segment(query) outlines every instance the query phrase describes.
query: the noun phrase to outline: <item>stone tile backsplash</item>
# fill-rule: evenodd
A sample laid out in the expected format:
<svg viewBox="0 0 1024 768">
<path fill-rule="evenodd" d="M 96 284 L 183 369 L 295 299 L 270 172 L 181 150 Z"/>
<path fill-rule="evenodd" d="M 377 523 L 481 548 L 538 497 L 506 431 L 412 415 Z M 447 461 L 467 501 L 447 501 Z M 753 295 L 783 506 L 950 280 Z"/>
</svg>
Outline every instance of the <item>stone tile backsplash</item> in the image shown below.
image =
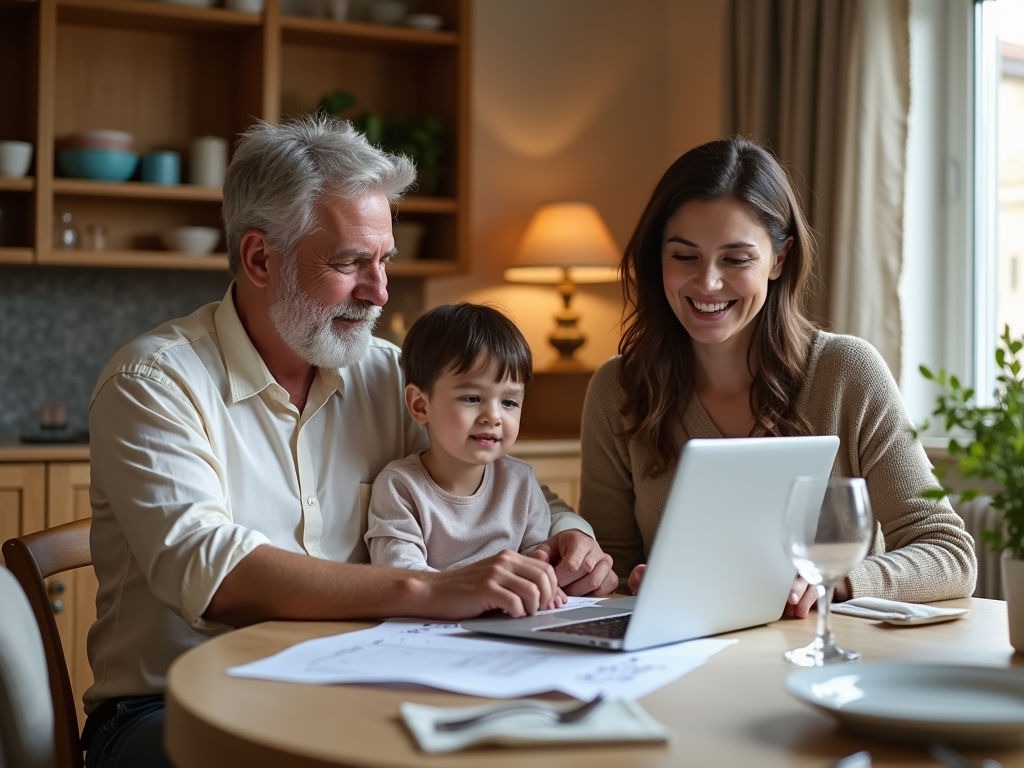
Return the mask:
<svg viewBox="0 0 1024 768">
<path fill-rule="evenodd" d="M 37 428 L 39 407 L 44 403 L 61 402 L 67 405 L 69 427 L 86 429 L 88 401 L 98 376 L 110 357 L 128 341 L 170 319 L 185 315 L 205 304 L 222 298 L 231 279 L 226 273 L 195 271 L 91 269 L 38 267 L 0 267 L 0 432 L 20 432 Z M 392 313 L 399 311 L 410 321 L 423 311 L 423 289 L 421 280 L 391 281 L 390 299 L 378 333 L 388 338 Z"/>
</svg>

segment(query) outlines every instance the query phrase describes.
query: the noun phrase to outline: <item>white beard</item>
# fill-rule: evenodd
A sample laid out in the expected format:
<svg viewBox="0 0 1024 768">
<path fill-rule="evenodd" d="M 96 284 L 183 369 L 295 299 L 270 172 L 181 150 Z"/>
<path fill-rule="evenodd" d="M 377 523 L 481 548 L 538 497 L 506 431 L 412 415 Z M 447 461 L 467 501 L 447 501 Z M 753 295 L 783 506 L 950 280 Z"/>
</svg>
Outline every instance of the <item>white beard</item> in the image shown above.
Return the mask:
<svg viewBox="0 0 1024 768">
<path fill-rule="evenodd" d="M 349 297 L 334 307 L 324 308 L 299 286 L 297 265 L 294 258 L 283 261 L 278 292 L 269 309 L 269 318 L 274 328 L 291 350 L 309 364 L 321 368 L 344 368 L 358 362 L 366 352 L 374 329 L 382 311 L 380 307 Z M 361 325 L 336 327 L 335 318 L 364 321 Z"/>
</svg>

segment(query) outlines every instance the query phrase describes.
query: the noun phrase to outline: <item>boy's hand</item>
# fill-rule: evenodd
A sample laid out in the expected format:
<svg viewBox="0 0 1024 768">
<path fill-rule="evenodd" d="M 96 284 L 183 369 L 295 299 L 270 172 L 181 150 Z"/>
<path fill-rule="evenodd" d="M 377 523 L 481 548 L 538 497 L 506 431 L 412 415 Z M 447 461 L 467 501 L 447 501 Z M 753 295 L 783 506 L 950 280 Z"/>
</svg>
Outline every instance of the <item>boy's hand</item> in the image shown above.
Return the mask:
<svg viewBox="0 0 1024 768">
<path fill-rule="evenodd" d="M 559 585 L 567 595 L 580 596 L 586 595 L 605 596 L 612 594 L 618 586 L 618 579 L 612 568 L 612 558 L 601 550 L 596 541 L 586 534 L 577 530 L 564 530 L 552 537 L 537 547 L 528 557 L 552 564 Z"/>
<path fill-rule="evenodd" d="M 426 592 L 413 596 L 415 606 L 409 614 L 456 620 L 476 616 L 488 610 L 499 609 L 514 617 L 529 615 L 541 610 L 564 605 L 564 594 L 558 586 L 554 570 L 544 562 L 505 549 L 497 555 L 461 568 L 440 572 L 416 572 L 414 578 L 426 588 Z"/>
</svg>

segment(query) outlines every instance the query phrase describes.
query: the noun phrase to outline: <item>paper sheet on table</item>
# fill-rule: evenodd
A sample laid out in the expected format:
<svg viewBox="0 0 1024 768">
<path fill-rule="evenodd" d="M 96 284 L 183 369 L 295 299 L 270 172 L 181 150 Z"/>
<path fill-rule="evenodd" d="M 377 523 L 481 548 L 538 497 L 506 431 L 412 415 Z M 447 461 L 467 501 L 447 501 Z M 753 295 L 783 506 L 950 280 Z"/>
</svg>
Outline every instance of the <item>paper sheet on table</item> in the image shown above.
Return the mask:
<svg viewBox="0 0 1024 768">
<path fill-rule="evenodd" d="M 633 699 L 641 697 L 692 671 L 736 640 L 702 639 L 636 652 L 615 652 L 531 642 L 494 639 L 462 630 L 457 625 L 408 620 L 389 620 L 375 628 L 303 642 L 273 656 L 227 670 L 233 676 L 313 684 L 362 683 L 396 683 L 419 684 L 470 695 L 509 698 L 559 691 L 580 699 L 589 699 L 601 691 L 610 699 Z"/>
</svg>

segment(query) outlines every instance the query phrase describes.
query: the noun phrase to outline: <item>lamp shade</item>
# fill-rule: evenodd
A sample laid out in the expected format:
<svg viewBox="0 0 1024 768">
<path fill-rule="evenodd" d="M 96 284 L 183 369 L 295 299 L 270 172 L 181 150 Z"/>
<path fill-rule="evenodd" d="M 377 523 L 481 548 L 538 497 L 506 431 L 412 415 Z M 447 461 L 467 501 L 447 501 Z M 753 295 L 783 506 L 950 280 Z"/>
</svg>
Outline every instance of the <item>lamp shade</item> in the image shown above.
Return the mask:
<svg viewBox="0 0 1024 768">
<path fill-rule="evenodd" d="M 558 284 L 568 277 L 575 284 L 613 282 L 618 279 L 619 250 L 596 208 L 592 204 L 583 202 L 557 202 L 541 205 L 534 214 L 508 268 L 504 272 L 505 279 L 511 282 L 546 284 Z"/>
</svg>

